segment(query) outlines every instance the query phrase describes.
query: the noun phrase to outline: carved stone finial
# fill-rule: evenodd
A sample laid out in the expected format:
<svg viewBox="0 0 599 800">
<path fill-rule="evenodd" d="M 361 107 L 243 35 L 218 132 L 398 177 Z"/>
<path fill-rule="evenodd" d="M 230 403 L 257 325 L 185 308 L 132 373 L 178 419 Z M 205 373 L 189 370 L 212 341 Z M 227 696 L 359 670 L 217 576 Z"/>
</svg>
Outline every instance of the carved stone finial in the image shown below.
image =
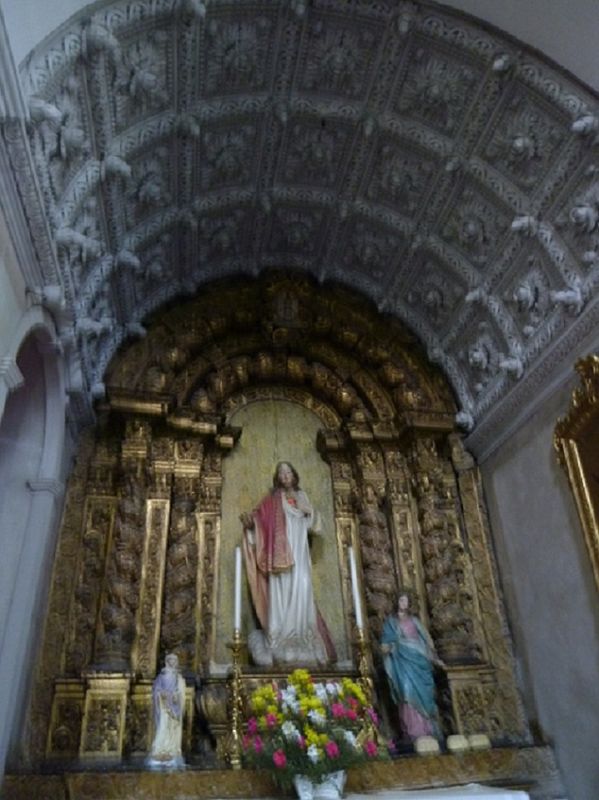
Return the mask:
<svg viewBox="0 0 599 800">
<path fill-rule="evenodd" d="M 141 265 L 140 259 L 132 252 L 124 247 L 117 254 L 115 258 L 117 266 L 128 268 L 136 271 L 140 269 Z"/>
<path fill-rule="evenodd" d="M 466 303 L 470 304 L 475 303 L 484 303 L 487 298 L 487 293 L 483 288 L 479 286 L 472 289 L 466 294 L 464 299 Z"/>
<path fill-rule="evenodd" d="M 579 203 L 570 210 L 569 217 L 575 228 L 581 233 L 592 233 L 598 227 L 599 217 L 599 207 L 597 204 Z"/>
<path fill-rule="evenodd" d="M 132 322 L 127 325 L 125 329 L 126 334 L 131 337 L 144 338 L 147 334 L 147 330 L 141 323 L 137 322 Z"/>
<path fill-rule="evenodd" d="M 582 136 L 586 136 L 599 130 L 599 119 L 590 113 L 579 118 L 572 123 L 571 128 L 572 131 Z"/>
<path fill-rule="evenodd" d="M 106 387 L 104 383 L 99 381 L 92 385 L 91 390 L 91 395 L 93 400 L 101 400 L 105 398 L 106 392 Z"/>
<path fill-rule="evenodd" d="M 100 163 L 100 179 L 103 181 L 107 180 L 112 177 L 119 177 L 125 179 L 131 178 L 132 171 L 130 165 L 123 159 L 116 155 L 107 155 Z"/>
<path fill-rule="evenodd" d="M 176 124 L 178 130 L 181 135 L 190 137 L 196 139 L 200 137 L 201 133 L 200 125 L 196 117 L 192 114 L 186 113 L 182 113 L 177 116 Z"/>
<path fill-rule="evenodd" d="M 59 108 L 54 105 L 34 96 L 29 98 L 28 105 L 30 117 L 33 123 L 39 123 L 46 122 L 56 127 L 60 125 L 63 115 Z"/>
<path fill-rule="evenodd" d="M 581 312 L 585 302 L 582 290 L 579 284 L 576 284 L 564 290 L 555 290 L 550 292 L 550 296 L 551 302 L 555 305 L 562 305 L 568 312 L 574 316 L 578 316 Z"/>
<path fill-rule="evenodd" d="M 178 0 L 176 7 L 177 11 L 181 16 L 194 18 L 198 21 L 202 21 L 206 17 L 208 0 Z"/>
<path fill-rule="evenodd" d="M 90 337 L 98 337 L 112 328 L 113 322 L 112 318 L 105 317 L 99 320 L 96 320 L 90 317 L 83 317 L 77 320 L 76 325 L 77 333 Z"/>
<path fill-rule="evenodd" d="M 493 71 L 497 73 L 501 74 L 505 73 L 509 71 L 513 65 L 512 58 L 506 53 L 501 53 L 494 59 L 492 67 Z"/>
<path fill-rule="evenodd" d="M 532 236 L 537 233 L 539 226 L 538 220 L 531 215 L 519 215 L 512 221 L 511 226 L 512 231 L 519 233 L 526 236 Z"/>
<path fill-rule="evenodd" d="M 105 53 L 115 62 L 120 55 L 121 50 L 119 41 L 107 28 L 95 22 L 90 22 L 90 24 L 84 28 L 82 35 L 82 54 L 84 58 L 88 60 L 98 53 Z"/>
<path fill-rule="evenodd" d="M 513 355 L 509 355 L 499 359 L 498 365 L 500 370 L 519 380 L 522 376 L 524 371 L 524 366 L 520 357 Z"/>
<path fill-rule="evenodd" d="M 469 432 L 473 429 L 475 424 L 474 419 L 472 415 L 469 411 L 463 409 L 455 415 L 455 421 L 457 426 Z"/>
</svg>

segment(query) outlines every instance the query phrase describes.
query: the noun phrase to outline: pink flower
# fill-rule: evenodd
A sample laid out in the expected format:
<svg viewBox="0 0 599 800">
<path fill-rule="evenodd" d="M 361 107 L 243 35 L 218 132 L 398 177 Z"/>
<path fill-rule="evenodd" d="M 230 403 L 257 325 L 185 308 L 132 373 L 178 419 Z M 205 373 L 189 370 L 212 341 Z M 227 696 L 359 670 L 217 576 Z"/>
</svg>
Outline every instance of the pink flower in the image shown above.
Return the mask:
<svg viewBox="0 0 599 800">
<path fill-rule="evenodd" d="M 349 720 L 355 721 L 357 718 L 357 713 L 353 709 L 349 709 L 346 711 L 346 715 Z"/>
<path fill-rule="evenodd" d="M 339 748 L 336 742 L 332 741 L 328 741 L 325 745 L 325 751 L 329 758 L 334 758 L 338 757 L 340 753 Z"/>
<path fill-rule="evenodd" d="M 345 710 L 344 706 L 340 703 L 333 703 L 331 706 L 331 710 L 334 718 L 339 718 L 345 716 Z"/>
<path fill-rule="evenodd" d="M 262 753 L 263 749 L 263 743 L 261 738 L 258 734 L 254 739 L 253 743 L 255 752 L 258 754 Z"/>
<path fill-rule="evenodd" d="M 347 702 L 350 707 L 355 710 L 359 707 L 359 704 L 356 698 L 350 696 L 350 697 L 347 698 Z"/>
<path fill-rule="evenodd" d="M 244 750 L 246 750 L 250 748 L 252 742 L 252 738 L 249 734 L 245 734 L 242 741 L 242 745 Z"/>
<path fill-rule="evenodd" d="M 306 745 L 306 741 L 304 737 L 300 735 L 297 740 L 298 747 L 301 749 L 305 749 Z"/>
<path fill-rule="evenodd" d="M 273 753 L 273 761 L 276 767 L 281 769 L 285 767 L 287 763 L 287 759 L 285 753 L 280 749 Z"/>
<path fill-rule="evenodd" d="M 364 745 L 364 749 L 366 753 L 369 757 L 375 757 L 378 751 L 376 743 L 371 740 L 367 740 Z"/>
<path fill-rule="evenodd" d="M 378 725 L 379 719 L 377 714 L 375 710 L 371 707 L 370 706 L 367 710 L 369 716 L 374 725 Z"/>
<path fill-rule="evenodd" d="M 266 722 L 267 726 L 271 728 L 276 726 L 278 722 L 277 717 L 275 714 L 271 713 L 267 713 L 265 717 Z"/>
<path fill-rule="evenodd" d="M 247 729 L 249 734 L 254 735 L 258 732 L 258 726 L 257 721 L 255 717 L 252 717 L 248 720 L 247 725 Z"/>
</svg>

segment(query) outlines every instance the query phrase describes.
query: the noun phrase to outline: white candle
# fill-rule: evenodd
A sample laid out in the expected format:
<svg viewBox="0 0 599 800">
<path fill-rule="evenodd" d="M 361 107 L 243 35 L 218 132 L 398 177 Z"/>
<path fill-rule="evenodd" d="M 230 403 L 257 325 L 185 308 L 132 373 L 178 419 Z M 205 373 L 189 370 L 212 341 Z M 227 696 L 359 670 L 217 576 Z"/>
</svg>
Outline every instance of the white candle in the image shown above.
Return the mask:
<svg viewBox="0 0 599 800">
<path fill-rule="evenodd" d="M 235 584 L 234 607 L 234 630 L 239 631 L 241 627 L 241 548 L 236 546 L 235 553 Z"/>
<path fill-rule="evenodd" d="M 362 613 L 359 590 L 355 557 L 354 555 L 353 546 L 348 547 L 349 553 L 350 571 L 352 587 L 353 600 L 355 612 L 356 624 L 358 629 L 363 629 L 363 622 Z"/>
</svg>

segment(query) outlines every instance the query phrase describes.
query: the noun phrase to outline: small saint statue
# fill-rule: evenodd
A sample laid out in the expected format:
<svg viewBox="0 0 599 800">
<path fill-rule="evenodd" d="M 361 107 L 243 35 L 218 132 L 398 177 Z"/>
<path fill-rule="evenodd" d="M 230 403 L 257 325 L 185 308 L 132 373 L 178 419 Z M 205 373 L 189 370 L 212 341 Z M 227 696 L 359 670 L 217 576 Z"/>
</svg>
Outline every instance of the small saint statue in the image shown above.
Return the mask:
<svg viewBox="0 0 599 800">
<path fill-rule="evenodd" d="M 411 595 L 408 591 L 399 590 L 397 612 L 386 618 L 381 641 L 381 648 L 392 697 L 397 707 L 399 722 L 403 739 L 413 742 L 417 739 L 424 736 L 440 737 L 440 733 L 434 676 L 434 666 L 446 669 L 444 663 L 438 658 L 430 635 L 419 619 L 410 612 Z"/>
<path fill-rule="evenodd" d="M 179 670 L 178 657 L 172 653 L 165 656 L 165 665 L 154 681 L 152 693 L 155 733 L 150 752 L 146 760 L 146 765 L 153 769 L 162 768 L 172 769 L 185 767 L 185 763 L 182 754 L 182 738 L 185 697 L 185 682 Z"/>
</svg>

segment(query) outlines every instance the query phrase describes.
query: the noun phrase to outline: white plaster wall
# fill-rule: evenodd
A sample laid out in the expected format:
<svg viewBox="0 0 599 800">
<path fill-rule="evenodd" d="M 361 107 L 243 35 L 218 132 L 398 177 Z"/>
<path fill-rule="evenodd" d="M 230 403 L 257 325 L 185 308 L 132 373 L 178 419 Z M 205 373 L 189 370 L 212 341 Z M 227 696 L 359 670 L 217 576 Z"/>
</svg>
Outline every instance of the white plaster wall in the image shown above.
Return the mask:
<svg viewBox="0 0 599 800">
<path fill-rule="evenodd" d="M 597 0 L 444 0 L 438 4 L 449 6 L 473 15 L 499 28 L 536 48 L 595 88 L 599 90 L 599 48 L 595 45 L 599 39 L 599 13 Z M 20 63 L 34 46 L 87 3 L 76 0 L 0 0 L 0 7 L 3 11 L 16 63 Z"/>
<path fill-rule="evenodd" d="M 482 470 L 499 565 L 529 717 L 537 722 L 544 736 L 554 744 L 556 756 L 569 800 L 590 800 L 599 796 L 599 760 L 596 753 L 599 736 L 599 693 L 598 689 L 599 643 L 599 592 L 595 586 L 577 514 L 564 471 L 557 463 L 552 441 L 555 421 L 568 410 L 572 386 L 559 390 L 499 451 L 484 463 Z"/>
</svg>

